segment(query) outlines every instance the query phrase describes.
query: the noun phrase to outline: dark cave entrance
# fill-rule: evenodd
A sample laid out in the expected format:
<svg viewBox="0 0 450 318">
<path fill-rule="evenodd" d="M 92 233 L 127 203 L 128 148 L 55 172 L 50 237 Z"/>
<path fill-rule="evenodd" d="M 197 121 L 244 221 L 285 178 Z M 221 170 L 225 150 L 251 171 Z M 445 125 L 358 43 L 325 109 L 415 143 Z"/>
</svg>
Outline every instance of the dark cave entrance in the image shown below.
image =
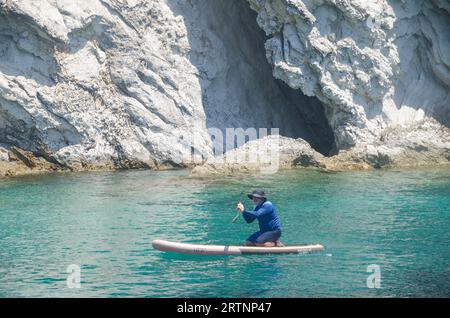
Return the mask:
<svg viewBox="0 0 450 318">
<path fill-rule="evenodd" d="M 269 128 L 279 128 L 280 135 L 293 138 L 303 138 L 317 151 L 327 156 L 333 154 L 335 146 L 334 135 L 325 115 L 324 106 L 317 98 L 305 96 L 300 90 L 294 90 L 283 82 L 274 78 L 272 74 L 272 68 L 266 59 L 264 45 L 266 38 L 263 30 L 257 25 L 256 14 L 245 0 L 191 0 L 187 1 L 169 0 L 168 3 L 175 15 L 182 15 L 187 29 L 191 50 L 189 60 L 198 68 L 207 128 L 216 128 L 224 132 L 228 128 Z"/>
</svg>

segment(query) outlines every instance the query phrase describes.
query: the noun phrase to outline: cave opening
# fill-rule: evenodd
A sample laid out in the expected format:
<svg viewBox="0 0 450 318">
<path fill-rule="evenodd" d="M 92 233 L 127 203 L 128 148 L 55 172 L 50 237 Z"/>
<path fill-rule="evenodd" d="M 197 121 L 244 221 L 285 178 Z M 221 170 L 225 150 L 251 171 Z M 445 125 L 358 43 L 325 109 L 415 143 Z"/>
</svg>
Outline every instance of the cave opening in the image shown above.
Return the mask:
<svg viewBox="0 0 450 318">
<path fill-rule="evenodd" d="M 304 139 L 317 151 L 327 156 L 333 155 L 335 147 L 334 135 L 325 115 L 324 106 L 317 98 L 304 95 L 300 90 L 295 90 L 273 76 L 272 67 L 266 59 L 264 44 L 267 38 L 264 32 L 257 24 L 257 15 L 245 0 L 191 0 L 187 1 L 169 0 L 168 4 L 175 15 L 181 15 L 185 23 L 190 46 L 189 60 L 198 69 L 207 129 L 218 129 L 224 133 L 227 128 L 241 128 L 245 130 L 249 128 L 278 128 L 281 136 Z"/>
</svg>

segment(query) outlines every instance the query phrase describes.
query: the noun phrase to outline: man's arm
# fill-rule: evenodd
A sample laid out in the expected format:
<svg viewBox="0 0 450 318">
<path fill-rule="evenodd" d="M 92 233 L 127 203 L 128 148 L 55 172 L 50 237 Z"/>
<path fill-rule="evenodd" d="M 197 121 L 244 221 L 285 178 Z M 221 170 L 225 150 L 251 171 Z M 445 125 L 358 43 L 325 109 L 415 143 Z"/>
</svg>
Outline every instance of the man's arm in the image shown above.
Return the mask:
<svg viewBox="0 0 450 318">
<path fill-rule="evenodd" d="M 242 214 L 246 222 L 249 223 L 253 222 L 256 218 L 254 215 L 247 211 L 244 211 Z"/>
<path fill-rule="evenodd" d="M 247 214 L 250 217 L 257 218 L 263 215 L 267 214 L 271 212 L 273 208 L 271 204 L 263 204 L 260 209 L 259 209 L 256 211 L 247 211 L 243 212 L 243 214 Z"/>
</svg>

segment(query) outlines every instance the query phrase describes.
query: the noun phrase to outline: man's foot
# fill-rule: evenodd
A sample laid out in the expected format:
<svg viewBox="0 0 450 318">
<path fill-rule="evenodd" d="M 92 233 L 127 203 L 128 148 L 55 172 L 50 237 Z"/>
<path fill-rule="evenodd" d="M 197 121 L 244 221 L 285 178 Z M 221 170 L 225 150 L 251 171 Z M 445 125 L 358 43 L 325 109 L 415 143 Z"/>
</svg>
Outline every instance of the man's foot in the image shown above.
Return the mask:
<svg viewBox="0 0 450 318">
<path fill-rule="evenodd" d="M 257 243 L 254 245 L 261 247 L 275 247 L 276 245 L 276 243 L 274 242 L 267 242 L 263 243 Z"/>
</svg>

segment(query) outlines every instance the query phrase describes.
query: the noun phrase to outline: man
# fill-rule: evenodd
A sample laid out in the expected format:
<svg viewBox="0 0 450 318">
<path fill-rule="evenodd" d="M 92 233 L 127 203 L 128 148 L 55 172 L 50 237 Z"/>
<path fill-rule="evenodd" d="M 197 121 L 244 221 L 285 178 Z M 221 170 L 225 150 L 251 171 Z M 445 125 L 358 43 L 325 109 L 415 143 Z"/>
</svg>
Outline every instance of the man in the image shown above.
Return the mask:
<svg viewBox="0 0 450 318">
<path fill-rule="evenodd" d="M 246 211 L 244 206 L 240 201 L 237 206 L 237 210 L 243 214 L 243 216 L 247 223 L 250 223 L 257 219 L 259 223 L 260 230 L 251 235 L 245 242 L 245 246 L 263 246 L 268 247 L 283 246 L 279 240 L 281 236 L 281 223 L 277 215 L 275 207 L 271 202 L 267 200 L 264 190 L 255 190 L 247 196 L 253 201 L 255 206 L 253 211 Z"/>
</svg>

